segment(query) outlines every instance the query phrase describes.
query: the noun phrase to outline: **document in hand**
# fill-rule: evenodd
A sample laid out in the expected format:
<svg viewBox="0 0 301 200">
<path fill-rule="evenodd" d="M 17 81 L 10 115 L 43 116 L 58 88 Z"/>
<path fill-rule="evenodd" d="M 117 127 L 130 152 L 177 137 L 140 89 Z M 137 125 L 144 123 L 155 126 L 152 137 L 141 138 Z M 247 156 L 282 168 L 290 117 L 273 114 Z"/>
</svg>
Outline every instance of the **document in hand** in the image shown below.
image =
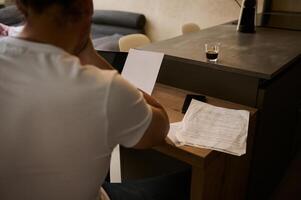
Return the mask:
<svg viewBox="0 0 301 200">
<path fill-rule="evenodd" d="M 138 88 L 149 94 L 151 94 L 155 85 L 164 55 L 163 53 L 151 52 L 139 50 L 131 49 L 129 52 L 125 65 L 122 72 L 122 76 L 131 83 Z"/>
<path fill-rule="evenodd" d="M 211 149 L 235 155 L 240 156 L 246 153 L 247 138 L 250 112 L 243 110 L 236 110 L 223 108 L 210 105 L 193 99 L 184 117 L 182 122 L 175 123 L 171 124 L 171 128 L 168 137 L 177 145 L 187 145 Z"/>
</svg>

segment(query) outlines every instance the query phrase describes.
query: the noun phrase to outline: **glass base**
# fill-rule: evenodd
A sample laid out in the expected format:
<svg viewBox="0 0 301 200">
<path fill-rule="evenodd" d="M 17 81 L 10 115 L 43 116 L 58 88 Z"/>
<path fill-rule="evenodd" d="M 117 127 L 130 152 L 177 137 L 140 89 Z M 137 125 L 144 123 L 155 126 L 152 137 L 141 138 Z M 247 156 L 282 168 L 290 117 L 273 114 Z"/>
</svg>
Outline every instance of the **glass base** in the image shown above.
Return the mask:
<svg viewBox="0 0 301 200">
<path fill-rule="evenodd" d="M 208 62 L 212 62 L 215 63 L 219 60 L 217 58 L 215 59 L 207 59 Z"/>
</svg>

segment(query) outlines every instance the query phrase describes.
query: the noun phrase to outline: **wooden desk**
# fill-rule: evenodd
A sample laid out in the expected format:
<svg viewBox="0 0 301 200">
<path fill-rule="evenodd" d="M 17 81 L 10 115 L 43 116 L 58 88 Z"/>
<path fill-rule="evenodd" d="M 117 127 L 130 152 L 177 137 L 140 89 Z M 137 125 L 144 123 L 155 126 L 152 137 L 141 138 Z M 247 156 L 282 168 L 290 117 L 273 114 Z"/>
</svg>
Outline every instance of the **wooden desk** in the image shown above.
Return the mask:
<svg viewBox="0 0 301 200">
<path fill-rule="evenodd" d="M 256 109 L 224 101 L 214 98 L 207 97 L 207 102 L 213 105 L 236 109 L 242 109 L 249 110 L 251 114 L 248 141 L 248 146 L 247 155 L 239 157 L 230 155 L 207 149 L 197 148 L 188 146 L 178 147 L 167 141 L 166 145 L 161 146 L 154 148 L 157 151 L 189 164 L 192 168 L 191 191 L 191 200 L 213 200 L 221 199 L 225 200 L 244 199 L 248 175 L 250 151 L 255 124 L 256 118 Z M 152 95 L 165 107 L 169 116 L 171 122 L 181 121 L 183 117 L 181 110 L 186 94 L 191 92 L 182 90 L 159 84 L 157 84 Z M 126 165 L 126 160 L 121 159 L 123 164 L 122 165 Z M 124 168 L 122 174 L 127 173 Z M 143 171 L 143 168 L 151 166 L 141 166 Z M 136 158 L 140 160 L 142 158 Z"/>
<path fill-rule="evenodd" d="M 251 174 L 248 191 L 249 199 L 255 200 L 268 199 L 281 180 L 284 173 L 297 149 L 301 147 L 301 142 L 297 143 L 295 138 L 299 138 L 301 134 L 297 129 L 298 121 L 297 114 L 301 107 L 301 31 L 295 31 L 258 27 L 255 34 L 248 34 L 238 33 L 234 25 L 221 25 L 193 33 L 154 43 L 140 48 L 148 51 L 163 52 L 165 55 L 157 81 L 163 84 L 203 94 L 221 99 L 256 108 L 259 110 L 258 123 L 253 146 Z M 211 63 L 207 62 L 204 51 L 204 43 L 215 41 L 221 42 L 221 50 L 218 63 Z"/>
</svg>

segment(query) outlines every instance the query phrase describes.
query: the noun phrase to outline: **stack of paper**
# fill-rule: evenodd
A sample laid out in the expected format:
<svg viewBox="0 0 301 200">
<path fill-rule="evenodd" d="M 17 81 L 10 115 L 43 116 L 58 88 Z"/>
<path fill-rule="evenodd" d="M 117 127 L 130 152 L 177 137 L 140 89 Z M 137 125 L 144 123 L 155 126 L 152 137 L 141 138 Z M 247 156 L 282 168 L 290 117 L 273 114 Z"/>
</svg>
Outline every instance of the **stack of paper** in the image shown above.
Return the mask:
<svg viewBox="0 0 301 200">
<path fill-rule="evenodd" d="M 175 123 L 171 124 L 170 131 L 168 135 L 169 139 L 177 145 L 187 145 L 211 149 L 239 156 L 246 153 L 247 138 L 249 121 L 249 111 L 228 109 L 214 106 L 198 101 L 192 100 L 187 112 L 186 113 L 182 122 Z"/>
</svg>

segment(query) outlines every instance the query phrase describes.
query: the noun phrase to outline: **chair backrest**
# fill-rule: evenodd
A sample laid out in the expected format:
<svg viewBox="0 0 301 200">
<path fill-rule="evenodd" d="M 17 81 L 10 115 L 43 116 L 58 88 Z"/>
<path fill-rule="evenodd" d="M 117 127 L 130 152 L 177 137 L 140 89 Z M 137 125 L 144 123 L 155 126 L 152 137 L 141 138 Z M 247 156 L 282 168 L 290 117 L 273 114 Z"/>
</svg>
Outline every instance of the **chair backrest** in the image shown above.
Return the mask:
<svg viewBox="0 0 301 200">
<path fill-rule="evenodd" d="M 131 48 L 135 48 L 144 45 L 149 44 L 151 42 L 149 38 L 145 35 L 143 34 L 132 34 L 124 36 L 119 39 L 119 47 L 120 51 L 124 52 L 128 52 Z"/>
<path fill-rule="evenodd" d="M 192 33 L 193 32 L 197 32 L 201 30 L 199 26 L 197 24 L 193 23 L 187 23 L 183 25 L 182 28 L 182 34 Z"/>
</svg>

